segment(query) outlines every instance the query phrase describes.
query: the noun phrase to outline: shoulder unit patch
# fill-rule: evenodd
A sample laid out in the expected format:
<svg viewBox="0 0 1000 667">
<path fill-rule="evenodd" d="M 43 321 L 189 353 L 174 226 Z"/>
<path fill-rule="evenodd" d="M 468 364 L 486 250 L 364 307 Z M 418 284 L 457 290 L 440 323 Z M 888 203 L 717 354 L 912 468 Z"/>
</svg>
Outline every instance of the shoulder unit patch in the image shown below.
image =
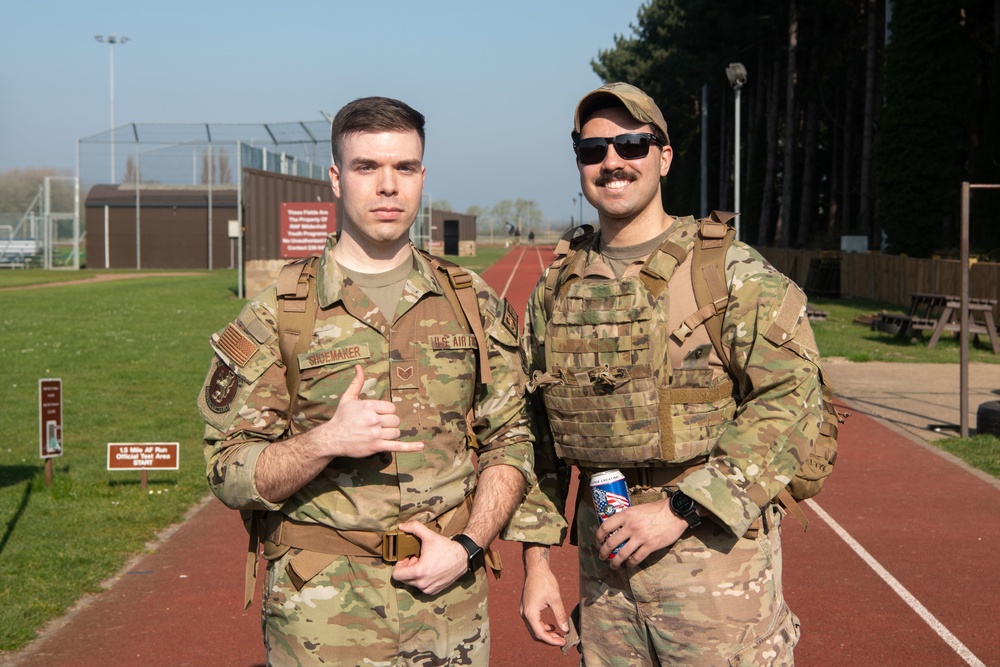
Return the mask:
<svg viewBox="0 0 1000 667">
<path fill-rule="evenodd" d="M 209 409 L 219 414 L 229 411 L 232 403 L 238 392 L 241 380 L 229 367 L 222 363 L 218 363 L 205 390 L 205 400 Z"/>
</svg>

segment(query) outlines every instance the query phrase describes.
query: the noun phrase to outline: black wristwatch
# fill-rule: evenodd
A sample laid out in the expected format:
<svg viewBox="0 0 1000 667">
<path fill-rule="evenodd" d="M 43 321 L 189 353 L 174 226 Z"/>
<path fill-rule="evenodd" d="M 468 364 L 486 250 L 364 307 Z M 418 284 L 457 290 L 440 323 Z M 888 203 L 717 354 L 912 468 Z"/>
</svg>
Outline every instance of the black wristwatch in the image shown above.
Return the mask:
<svg viewBox="0 0 1000 667">
<path fill-rule="evenodd" d="M 466 550 L 467 554 L 468 573 L 472 574 L 485 565 L 485 557 L 484 550 L 473 540 L 465 534 L 458 534 L 451 539 L 457 542 Z"/>
<path fill-rule="evenodd" d="M 681 491 L 676 491 L 669 497 L 669 505 L 671 510 L 678 516 L 686 521 L 691 529 L 701 524 L 701 519 L 697 513 L 697 505 L 693 500 Z"/>
</svg>

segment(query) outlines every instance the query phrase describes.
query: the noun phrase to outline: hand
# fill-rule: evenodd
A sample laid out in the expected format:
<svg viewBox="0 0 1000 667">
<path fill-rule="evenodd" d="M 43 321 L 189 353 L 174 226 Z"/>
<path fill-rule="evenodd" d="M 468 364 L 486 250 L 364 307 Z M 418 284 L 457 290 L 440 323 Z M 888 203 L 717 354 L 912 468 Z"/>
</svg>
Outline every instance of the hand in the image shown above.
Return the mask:
<svg viewBox="0 0 1000 667">
<path fill-rule="evenodd" d="M 360 365 L 356 365 L 354 378 L 341 397 L 334 415 L 329 421 L 313 430 L 313 434 L 327 449 L 327 456 L 335 457 L 363 458 L 381 452 L 413 452 L 423 450 L 423 442 L 405 442 L 398 440 L 401 434 L 399 418 L 396 414 L 396 406 L 390 401 L 361 399 L 360 393 L 365 382 L 364 371 Z"/>
<path fill-rule="evenodd" d="M 520 607 L 520 614 L 532 637 L 537 641 L 554 646 L 563 646 L 565 642 L 564 636 L 570 629 L 557 581 L 552 572 L 546 554 L 545 558 L 536 558 L 531 568 L 527 566 Z M 542 618 L 542 614 L 546 608 L 550 608 L 557 624 L 546 623 Z"/>
<path fill-rule="evenodd" d="M 627 563 L 633 566 L 638 565 L 646 557 L 655 551 L 669 547 L 675 543 L 688 527 L 688 523 L 671 510 L 667 498 L 650 503 L 628 507 L 605 519 L 598 529 L 596 535 L 597 544 L 601 545 L 599 555 L 602 560 L 609 560 L 613 569 L 618 569 Z M 617 554 L 611 555 L 612 550 L 622 544 Z"/>
<path fill-rule="evenodd" d="M 419 557 L 410 557 L 398 562 L 394 567 L 392 577 L 399 582 L 416 587 L 425 594 L 434 595 L 444 590 L 460 578 L 468 570 L 468 555 L 463 546 L 434 532 L 424 525 L 414 520 L 399 524 L 398 529 L 419 538 L 421 545 L 421 552 Z"/>
</svg>

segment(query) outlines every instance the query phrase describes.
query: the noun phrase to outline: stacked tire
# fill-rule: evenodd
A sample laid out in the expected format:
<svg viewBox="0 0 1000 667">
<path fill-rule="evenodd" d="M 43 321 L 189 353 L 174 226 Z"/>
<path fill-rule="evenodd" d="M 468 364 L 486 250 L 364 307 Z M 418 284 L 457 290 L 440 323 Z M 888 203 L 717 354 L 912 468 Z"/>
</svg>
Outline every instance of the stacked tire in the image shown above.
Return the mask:
<svg viewBox="0 0 1000 667">
<path fill-rule="evenodd" d="M 980 404 L 979 408 L 978 406 L 976 427 L 977 433 L 985 433 L 1000 436 L 1000 401 L 990 401 Z"/>
</svg>

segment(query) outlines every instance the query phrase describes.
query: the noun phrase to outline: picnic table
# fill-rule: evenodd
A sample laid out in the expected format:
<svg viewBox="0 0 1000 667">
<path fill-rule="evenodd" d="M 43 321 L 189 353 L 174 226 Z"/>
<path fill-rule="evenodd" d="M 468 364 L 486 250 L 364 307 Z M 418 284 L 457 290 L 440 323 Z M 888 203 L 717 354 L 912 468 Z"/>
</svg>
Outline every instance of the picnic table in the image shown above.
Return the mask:
<svg viewBox="0 0 1000 667">
<path fill-rule="evenodd" d="M 897 336 L 920 335 L 925 329 L 933 332 L 927 347 L 934 348 L 945 331 L 957 333 L 961 328 L 961 297 L 951 295 L 920 293 L 911 293 L 910 307 L 905 315 L 886 313 L 880 315 L 878 328 L 885 330 L 895 330 Z M 997 303 L 997 299 L 977 298 L 969 298 L 969 332 L 977 341 L 980 334 L 988 334 L 994 354 L 1000 354 L 1000 344 L 992 312 Z"/>
</svg>

